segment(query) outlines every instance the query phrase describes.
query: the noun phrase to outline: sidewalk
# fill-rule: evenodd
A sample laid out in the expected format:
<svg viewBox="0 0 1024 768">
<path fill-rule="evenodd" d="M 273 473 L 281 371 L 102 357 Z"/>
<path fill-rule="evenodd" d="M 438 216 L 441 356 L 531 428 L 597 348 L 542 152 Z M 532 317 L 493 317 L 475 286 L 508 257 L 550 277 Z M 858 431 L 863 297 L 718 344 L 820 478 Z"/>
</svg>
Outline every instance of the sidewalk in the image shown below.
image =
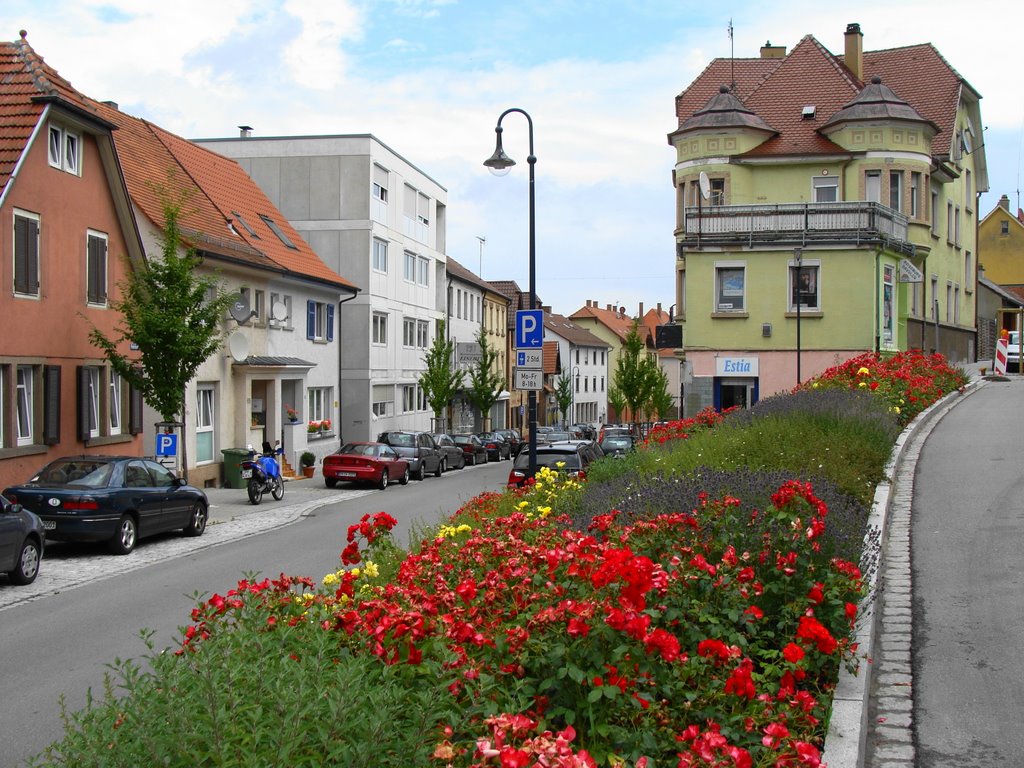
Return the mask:
<svg viewBox="0 0 1024 768">
<path fill-rule="evenodd" d="M 272 507 L 279 507 L 285 504 L 289 507 L 313 505 L 338 500 L 338 489 L 327 489 L 321 475 L 317 474 L 312 478 L 297 478 L 285 481 L 285 497 L 280 501 L 276 501 L 269 493 L 264 495 L 264 501 L 259 505 L 253 505 L 249 501 L 246 489 L 220 488 L 203 488 L 209 500 L 209 525 L 228 522 L 237 518 L 258 513 Z"/>
<path fill-rule="evenodd" d="M 0 590 L 0 610 L 99 580 L 130 572 L 136 569 L 232 542 L 293 523 L 319 507 L 359 497 L 374 491 L 366 488 L 345 488 L 327 489 L 321 476 L 286 482 L 284 499 L 276 501 L 268 493 L 259 506 L 250 503 L 245 489 L 215 488 L 205 489 L 210 504 L 207 530 L 199 537 L 170 536 L 157 541 L 148 541 L 126 557 L 111 557 L 103 548 L 62 554 L 58 565 L 49 552 L 50 560 L 45 560 L 34 583 L 26 586 Z"/>
</svg>

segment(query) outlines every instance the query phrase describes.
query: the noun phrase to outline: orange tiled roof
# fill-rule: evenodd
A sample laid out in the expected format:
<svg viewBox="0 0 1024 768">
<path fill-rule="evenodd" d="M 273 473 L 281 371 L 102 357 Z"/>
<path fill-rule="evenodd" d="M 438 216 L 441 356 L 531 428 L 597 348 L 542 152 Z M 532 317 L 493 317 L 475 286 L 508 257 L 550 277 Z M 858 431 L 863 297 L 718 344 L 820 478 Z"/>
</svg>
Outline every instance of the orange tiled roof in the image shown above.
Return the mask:
<svg viewBox="0 0 1024 768">
<path fill-rule="evenodd" d="M 544 374 L 554 374 L 559 373 L 560 368 L 559 351 L 557 341 L 544 341 L 542 349 L 542 362 Z"/>
<path fill-rule="evenodd" d="M 780 58 L 768 59 L 754 58 L 734 59 L 714 59 L 690 86 L 676 97 L 676 108 L 678 120 L 680 126 L 695 113 L 702 108 L 717 94 L 721 85 L 731 85 L 734 76 L 736 81 L 735 93 L 742 99 L 744 94 L 749 94 L 784 60 Z"/>
<path fill-rule="evenodd" d="M 0 94 L 0 195 L 4 191 L 48 102 L 55 102 L 87 117 L 98 119 L 89 102 L 35 52 L 27 42 L 27 33 L 23 30 L 17 42 L 0 42 L 0 80 L 3 84 Z"/>
<path fill-rule="evenodd" d="M 898 95 L 907 101 L 924 117 L 937 125 L 940 130 L 932 140 L 932 153 L 936 155 L 947 155 L 950 151 L 955 131 L 955 121 L 962 85 L 970 86 L 930 43 L 906 47 L 868 52 L 863 54 L 865 82 L 870 82 L 871 77 L 878 76 Z"/>
<path fill-rule="evenodd" d="M 595 347 L 605 349 L 609 348 L 607 343 L 596 336 L 588 330 L 572 322 L 569 318 L 555 313 L 544 313 L 544 319 L 545 327 L 568 341 L 575 346 Z"/>
<path fill-rule="evenodd" d="M 817 131 L 875 76 L 926 119 L 940 128 L 932 142 L 932 154 L 947 155 L 951 147 L 957 108 L 963 87 L 972 89 L 931 44 L 863 52 L 863 81 L 857 80 L 846 66 L 842 55 L 834 55 L 808 34 L 785 57 L 762 59 L 715 59 L 675 100 L 679 127 L 710 101 L 721 85 L 730 83 L 735 72 L 735 93 L 746 106 L 780 133 L 745 154 L 749 157 L 845 152 Z M 802 108 L 809 105 L 816 107 L 815 119 L 803 119 Z"/>
<path fill-rule="evenodd" d="M 781 63 L 744 101 L 745 105 L 763 118 L 780 133 L 745 154 L 749 156 L 846 153 L 843 149 L 822 135 L 817 130 L 859 92 L 860 86 L 845 67 L 813 37 L 805 36 Z M 805 105 L 814 105 L 816 110 L 814 119 L 803 119 L 802 110 Z"/>
<path fill-rule="evenodd" d="M 622 341 L 626 338 L 634 323 L 634 319 L 625 313 L 614 309 L 602 309 L 596 306 L 585 306 L 569 316 L 572 321 L 583 318 L 593 318 L 615 333 Z M 639 330 L 646 343 L 653 344 L 652 337 L 645 325 L 641 324 Z"/>
<path fill-rule="evenodd" d="M 332 270 L 323 262 L 236 162 L 190 142 L 148 121 L 130 116 L 110 106 L 96 103 L 99 113 L 118 126 L 114 138 L 131 196 L 149 219 L 158 227 L 163 227 L 163 194 L 169 194 L 171 200 L 183 200 L 180 223 L 183 233 L 193 246 L 217 256 L 354 290 L 355 286 Z M 295 247 L 291 249 L 272 231 L 261 215 L 273 221 Z"/>
</svg>

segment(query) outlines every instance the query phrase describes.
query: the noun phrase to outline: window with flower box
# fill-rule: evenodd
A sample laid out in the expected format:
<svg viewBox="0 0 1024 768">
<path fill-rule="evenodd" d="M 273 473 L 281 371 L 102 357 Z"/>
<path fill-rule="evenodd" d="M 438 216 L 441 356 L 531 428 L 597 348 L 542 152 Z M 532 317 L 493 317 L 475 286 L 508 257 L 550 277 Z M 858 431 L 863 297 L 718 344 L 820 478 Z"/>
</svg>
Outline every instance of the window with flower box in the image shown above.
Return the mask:
<svg viewBox="0 0 1024 768">
<path fill-rule="evenodd" d="M 333 424 L 333 387 L 308 387 L 307 392 L 307 417 L 310 423 L 318 423 L 324 431 L 331 431 Z"/>
</svg>

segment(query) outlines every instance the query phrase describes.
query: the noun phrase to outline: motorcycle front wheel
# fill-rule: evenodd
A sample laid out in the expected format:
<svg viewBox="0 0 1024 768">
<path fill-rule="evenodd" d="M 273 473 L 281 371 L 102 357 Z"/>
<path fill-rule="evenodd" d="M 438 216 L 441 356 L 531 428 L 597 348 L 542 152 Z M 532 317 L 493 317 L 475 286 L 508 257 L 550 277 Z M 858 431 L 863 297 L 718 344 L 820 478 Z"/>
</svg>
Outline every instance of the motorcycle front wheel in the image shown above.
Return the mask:
<svg viewBox="0 0 1024 768">
<path fill-rule="evenodd" d="M 273 485 L 271 490 L 274 500 L 280 500 L 283 498 L 285 489 L 282 478 L 278 476 L 273 479 Z"/>
<path fill-rule="evenodd" d="M 248 497 L 252 505 L 258 505 L 261 503 L 263 492 L 263 488 L 261 482 L 255 478 L 249 480 L 247 487 Z"/>
</svg>

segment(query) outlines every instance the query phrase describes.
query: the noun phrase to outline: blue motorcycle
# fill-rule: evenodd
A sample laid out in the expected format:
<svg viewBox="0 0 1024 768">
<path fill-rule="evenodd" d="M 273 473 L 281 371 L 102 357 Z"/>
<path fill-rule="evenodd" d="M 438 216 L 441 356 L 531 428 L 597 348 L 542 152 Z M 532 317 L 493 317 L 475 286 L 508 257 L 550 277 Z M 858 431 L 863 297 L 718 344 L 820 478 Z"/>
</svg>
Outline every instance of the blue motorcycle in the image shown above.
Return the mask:
<svg viewBox="0 0 1024 768">
<path fill-rule="evenodd" d="M 258 456 L 255 450 L 249 445 L 250 454 L 249 459 L 241 462 L 241 478 L 247 481 L 247 491 L 250 502 L 254 505 L 260 505 L 264 493 L 270 492 L 275 500 L 281 500 L 284 495 L 284 483 L 276 456 L 284 454 L 282 448 L 272 448 L 268 442 L 264 442 L 262 454 Z"/>
</svg>

